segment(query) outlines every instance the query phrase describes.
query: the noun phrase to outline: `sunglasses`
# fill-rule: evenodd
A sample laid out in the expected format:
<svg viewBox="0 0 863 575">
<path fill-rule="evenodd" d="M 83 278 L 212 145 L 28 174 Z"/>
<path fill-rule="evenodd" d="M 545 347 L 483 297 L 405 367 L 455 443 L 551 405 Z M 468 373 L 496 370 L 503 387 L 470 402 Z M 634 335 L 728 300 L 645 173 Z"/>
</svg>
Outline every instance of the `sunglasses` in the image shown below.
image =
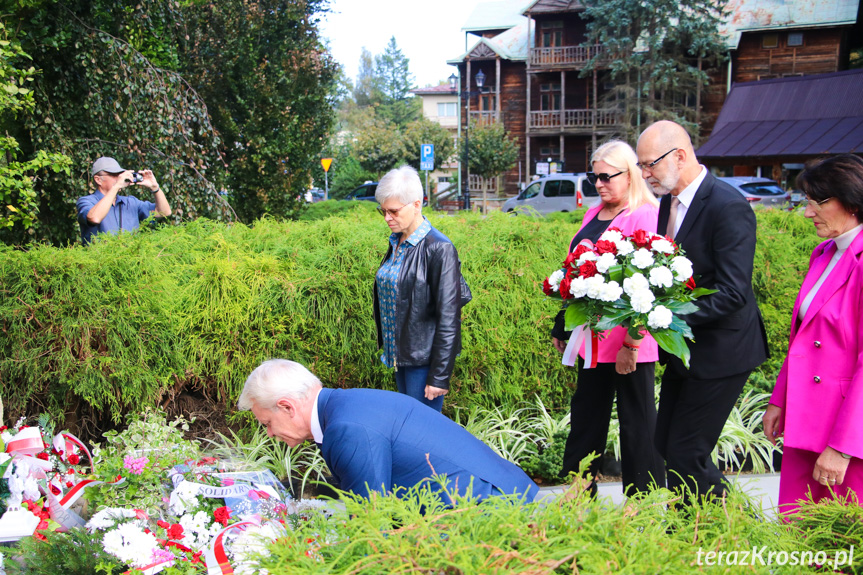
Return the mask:
<svg viewBox="0 0 863 575">
<path fill-rule="evenodd" d="M 607 183 L 613 178 L 626 172 L 626 170 L 624 170 L 610 175 L 606 173 L 598 173 L 588 172 L 586 176 L 589 182 L 594 185 L 599 181 Z"/>
<path fill-rule="evenodd" d="M 642 170 L 652 170 L 660 161 L 673 152 L 678 150 L 678 148 L 673 148 L 653 161 L 647 164 L 636 163 L 637 167 Z"/>
<path fill-rule="evenodd" d="M 399 212 L 403 209 L 410 204 L 406 204 L 396 209 L 386 209 L 379 206 L 378 205 L 377 210 L 382 216 L 386 217 L 388 215 L 393 218 L 397 217 Z"/>
</svg>

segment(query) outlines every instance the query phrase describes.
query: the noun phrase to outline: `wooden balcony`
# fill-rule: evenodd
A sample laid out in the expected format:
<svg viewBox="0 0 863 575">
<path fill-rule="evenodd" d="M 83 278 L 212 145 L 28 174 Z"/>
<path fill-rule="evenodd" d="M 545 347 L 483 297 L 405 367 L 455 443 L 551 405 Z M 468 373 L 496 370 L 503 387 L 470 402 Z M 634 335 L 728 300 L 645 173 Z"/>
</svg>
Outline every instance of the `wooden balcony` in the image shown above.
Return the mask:
<svg viewBox="0 0 863 575">
<path fill-rule="evenodd" d="M 568 66 L 580 68 L 585 66 L 588 61 L 603 51 L 600 45 L 588 46 L 590 47 L 578 46 L 535 48 L 530 49 L 530 59 L 529 66 L 532 68 L 556 68 Z"/>
<path fill-rule="evenodd" d="M 475 121 L 480 125 L 487 125 L 493 123 L 498 122 L 500 118 L 499 113 L 495 111 L 478 111 L 470 110 L 470 120 Z"/>
<path fill-rule="evenodd" d="M 595 124 L 597 128 L 612 128 L 622 124 L 622 117 L 618 111 L 613 109 L 572 109 L 560 111 L 530 111 L 530 123 L 528 127 L 529 131 L 548 131 L 581 130 L 588 131 L 592 129 Z"/>
</svg>

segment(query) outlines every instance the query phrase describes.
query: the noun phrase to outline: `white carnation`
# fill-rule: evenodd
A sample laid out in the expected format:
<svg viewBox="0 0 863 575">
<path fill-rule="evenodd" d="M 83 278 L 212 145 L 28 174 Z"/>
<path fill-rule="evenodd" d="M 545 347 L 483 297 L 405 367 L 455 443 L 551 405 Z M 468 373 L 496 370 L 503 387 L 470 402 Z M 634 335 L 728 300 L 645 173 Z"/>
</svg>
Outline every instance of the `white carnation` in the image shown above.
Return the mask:
<svg viewBox="0 0 863 575">
<path fill-rule="evenodd" d="M 141 527 L 132 523 L 121 524 L 118 528 L 106 533 L 103 539 L 103 549 L 133 567 L 143 567 L 150 563 L 154 552 L 159 548 L 158 542 L 153 534 L 144 532 Z"/>
<path fill-rule="evenodd" d="M 587 293 L 587 283 L 584 277 L 579 276 L 571 281 L 570 288 L 570 292 L 573 297 L 577 299 L 584 297 Z"/>
<path fill-rule="evenodd" d="M 650 284 L 659 287 L 670 288 L 673 284 L 674 277 L 671 270 L 663 265 L 650 270 L 649 277 Z"/>
<path fill-rule="evenodd" d="M 673 317 L 672 312 L 664 306 L 658 304 L 648 315 L 648 327 L 655 329 L 664 329 L 670 327 Z"/>
<path fill-rule="evenodd" d="M 605 282 L 603 277 L 599 275 L 594 276 L 586 279 L 585 281 L 587 289 L 586 294 L 589 299 L 599 299 L 602 292 L 602 289 Z"/>
<path fill-rule="evenodd" d="M 601 301 L 612 302 L 617 301 L 621 297 L 623 290 L 616 281 L 611 281 L 603 285 L 600 297 Z"/>
<path fill-rule="evenodd" d="M 654 240 L 651 244 L 651 249 L 656 252 L 666 254 L 670 254 L 674 253 L 675 249 L 673 244 L 666 239 L 665 238 Z"/>
<path fill-rule="evenodd" d="M 635 249 L 634 245 L 629 240 L 623 240 L 617 243 L 617 247 L 618 255 L 622 257 L 626 256 L 632 253 Z"/>
<path fill-rule="evenodd" d="M 597 254 L 591 251 L 589 251 L 584 253 L 580 256 L 576 262 L 577 267 L 583 264 L 588 261 L 596 261 L 598 258 Z"/>
<path fill-rule="evenodd" d="M 603 240 L 612 242 L 619 246 L 619 245 L 623 240 L 623 236 L 621 232 L 617 230 L 607 230 L 602 233 L 599 239 L 601 241 Z"/>
<path fill-rule="evenodd" d="M 559 285 L 562 280 L 565 276 L 564 271 L 559 269 L 554 272 L 549 276 L 548 280 L 551 287 L 553 291 L 557 292 L 559 289 Z"/>
<path fill-rule="evenodd" d="M 91 534 L 98 530 L 103 530 L 114 527 L 117 523 L 127 519 L 136 517 L 136 513 L 133 509 L 117 508 L 106 508 L 96 513 L 87 523 L 86 527 Z"/>
<path fill-rule="evenodd" d="M 618 263 L 614 255 L 610 253 L 605 253 L 600 256 L 596 262 L 597 270 L 601 273 L 606 273 L 610 267 L 615 265 Z"/>
<path fill-rule="evenodd" d="M 649 282 L 643 274 L 639 273 L 635 273 L 631 277 L 623 279 L 623 288 L 625 293 L 630 296 L 636 291 L 643 290 L 649 290 L 650 288 Z"/>
<path fill-rule="evenodd" d="M 653 256 L 649 249 L 641 248 L 636 250 L 633 256 L 632 261 L 633 265 L 640 269 L 644 269 L 650 267 L 654 262 Z"/>
<path fill-rule="evenodd" d="M 674 273 L 677 280 L 684 282 L 688 280 L 693 275 L 693 269 L 691 261 L 682 256 L 677 256 L 672 259 L 671 264 L 671 268 Z"/>
<path fill-rule="evenodd" d="M 641 289 L 633 292 L 630 296 L 630 302 L 633 310 L 639 313 L 647 313 L 651 310 L 653 302 L 655 298 L 652 292 L 648 289 Z"/>
</svg>

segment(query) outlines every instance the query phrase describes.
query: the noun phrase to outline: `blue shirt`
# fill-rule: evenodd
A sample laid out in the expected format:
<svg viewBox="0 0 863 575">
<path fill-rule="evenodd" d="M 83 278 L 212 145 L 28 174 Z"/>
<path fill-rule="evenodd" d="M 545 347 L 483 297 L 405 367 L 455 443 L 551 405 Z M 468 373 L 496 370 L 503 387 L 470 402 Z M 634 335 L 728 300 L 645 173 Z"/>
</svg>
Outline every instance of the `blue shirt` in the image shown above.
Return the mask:
<svg viewBox="0 0 863 575">
<path fill-rule="evenodd" d="M 87 214 L 104 196 L 103 192 L 97 191 L 89 195 L 78 198 L 77 203 L 78 220 L 81 228 L 81 235 L 82 241 L 85 245 L 89 244 L 93 237 L 100 233 L 106 233 L 117 234 L 120 230 L 133 231 L 140 227 L 140 222 L 148 217 L 156 208 L 155 202 L 143 201 L 131 196 L 117 196 L 114 204 L 100 224 L 94 225 L 87 220 Z"/>
<path fill-rule="evenodd" d="M 381 359 L 387 367 L 396 367 L 395 323 L 397 315 L 398 287 L 398 280 L 402 264 L 408 249 L 414 249 L 417 244 L 428 235 L 432 228 L 429 221 L 423 215 L 423 221 L 399 248 L 398 243 L 401 233 L 394 233 L 390 235 L 389 242 L 392 247 L 392 252 L 390 256 L 381 266 L 377 272 L 376 277 L 381 319 L 381 328 L 384 346 Z"/>
</svg>

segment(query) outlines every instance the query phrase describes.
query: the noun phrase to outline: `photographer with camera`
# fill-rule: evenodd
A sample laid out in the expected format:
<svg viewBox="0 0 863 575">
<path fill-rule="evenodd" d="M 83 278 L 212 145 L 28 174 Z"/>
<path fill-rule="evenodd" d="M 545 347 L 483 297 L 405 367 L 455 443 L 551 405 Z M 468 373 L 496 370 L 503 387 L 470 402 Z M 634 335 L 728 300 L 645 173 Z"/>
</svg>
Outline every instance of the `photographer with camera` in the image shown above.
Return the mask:
<svg viewBox="0 0 863 575">
<path fill-rule="evenodd" d="M 171 208 L 152 171 L 147 169 L 140 172 L 123 169 L 115 159 L 110 157 L 101 157 L 92 165 L 92 176 L 97 191 L 77 200 L 78 219 L 81 229 L 82 242 L 86 245 L 99 233 L 117 234 L 120 230 L 133 231 L 139 228 L 140 222 L 155 212 L 158 217 L 166 217 L 171 215 Z M 150 189 L 154 201 L 143 201 L 131 196 L 118 195 L 120 190 L 132 185 L 139 185 Z"/>
</svg>

